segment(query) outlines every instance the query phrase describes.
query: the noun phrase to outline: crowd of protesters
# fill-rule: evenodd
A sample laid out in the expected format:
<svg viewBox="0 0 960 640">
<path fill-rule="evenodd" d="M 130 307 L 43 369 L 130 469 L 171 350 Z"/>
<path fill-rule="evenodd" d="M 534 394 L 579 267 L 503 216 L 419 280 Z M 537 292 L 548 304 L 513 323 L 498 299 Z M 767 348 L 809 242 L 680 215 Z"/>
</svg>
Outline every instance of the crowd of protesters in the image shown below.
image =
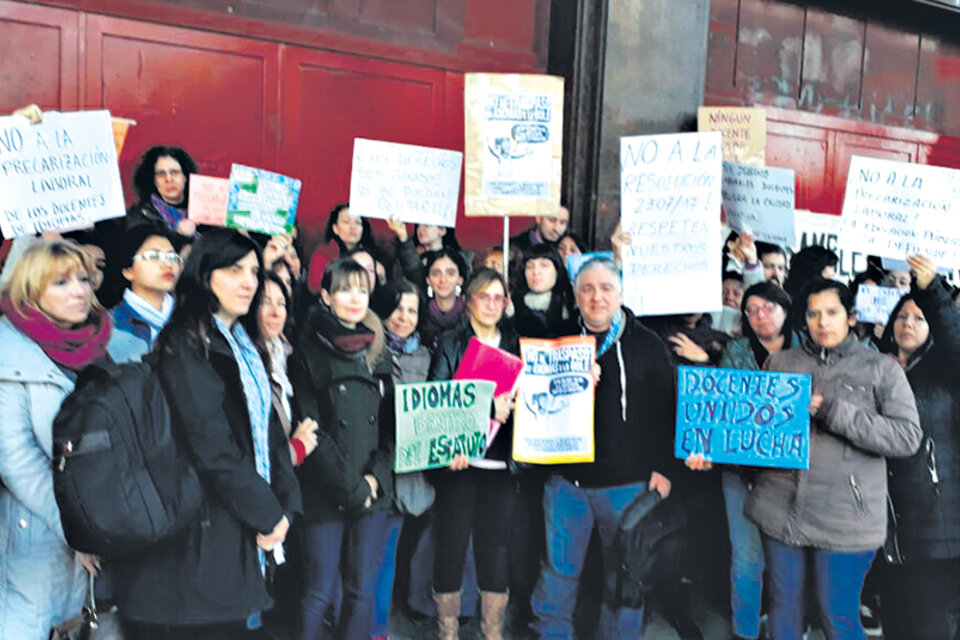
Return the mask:
<svg viewBox="0 0 960 640">
<path fill-rule="evenodd" d="M 391 606 L 435 616 L 438 638 L 458 639 L 461 617 L 478 609 L 483 639 L 502 639 L 507 619 L 551 640 L 585 634 L 576 612 L 593 573 L 616 571 L 615 533 L 621 513 L 637 495 L 650 490 L 684 505 L 689 522 L 685 556 L 662 587 L 662 613 L 684 639 L 703 637 L 691 612 L 690 585 L 708 582 L 711 562 L 726 576 L 733 638 L 801 639 L 810 624 L 832 640 L 863 639 L 870 616 L 880 617 L 887 639 L 950 639 L 960 610 L 960 388 L 951 366 L 960 359 L 960 319 L 951 290 L 928 258 L 912 256 L 909 272 L 889 273 L 874 264 L 852 284 L 885 282 L 908 290 L 884 326 L 857 323 L 851 288 L 835 279 L 836 254 L 816 246 L 788 259 L 784 249 L 732 234 L 724 251 L 723 313 L 637 318 L 622 302 L 623 285 L 617 261 L 594 257 L 570 279 L 564 257 L 587 248 L 568 228 L 569 211 L 539 218 L 503 249 L 459 246 L 453 229 L 390 222 L 394 246 L 377 246 L 367 222 L 340 204 L 330 212 L 323 246 L 302 256 L 297 235 L 268 237 L 194 225 L 186 216 L 189 178 L 199 167 L 184 149 L 157 145 L 145 153 L 133 179 L 139 199 L 126 216 L 81 232 L 17 239 L 8 249 L 2 279 L 0 350 L 0 639 L 45 640 L 53 626 L 81 611 L 92 573 L 110 577 L 111 590 L 97 595 L 116 604 L 120 624 L 109 633 L 132 639 L 265 637 L 264 620 L 302 640 L 387 638 Z M 51 478 L 52 421 L 85 365 L 103 360 L 153 362 L 168 396 L 177 443 L 201 478 L 205 498 L 202 516 L 186 533 L 138 558 L 111 562 L 69 549 L 61 524 Z M 503 425 L 481 464 L 458 455 L 447 470 L 394 475 L 394 384 L 452 378 L 471 338 L 516 355 L 520 339 L 580 335 L 596 337 L 595 462 L 557 466 L 519 466 L 511 460 L 511 393 L 495 397 L 490 416 Z M 810 468 L 800 471 L 716 465 L 700 454 L 680 461 L 673 456 L 677 364 L 811 373 L 813 381 Z M 641 638 L 649 606 L 621 606 L 600 594 L 597 638 Z M 632 239 L 618 230 L 611 240 L 616 252 Z M 268 573 L 282 546 L 288 562 Z M 722 505 L 717 519 L 704 506 Z"/>
</svg>

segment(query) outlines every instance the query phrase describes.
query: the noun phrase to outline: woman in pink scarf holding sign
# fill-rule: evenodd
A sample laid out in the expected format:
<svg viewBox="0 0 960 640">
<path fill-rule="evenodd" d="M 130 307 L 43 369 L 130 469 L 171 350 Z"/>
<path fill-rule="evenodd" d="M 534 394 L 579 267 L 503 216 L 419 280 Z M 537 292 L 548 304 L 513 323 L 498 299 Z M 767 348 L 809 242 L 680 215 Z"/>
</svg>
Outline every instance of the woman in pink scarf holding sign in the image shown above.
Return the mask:
<svg viewBox="0 0 960 640">
<path fill-rule="evenodd" d="M 460 454 L 455 457 L 449 471 L 439 472 L 436 480 L 437 496 L 435 506 L 436 548 L 434 566 L 434 588 L 440 640 L 455 640 L 458 636 L 462 575 L 469 541 L 472 531 L 481 601 L 482 619 L 481 628 L 484 640 L 498 640 L 502 637 L 503 619 L 508 599 L 510 527 L 504 525 L 510 521 L 516 484 L 506 466 L 511 457 L 512 434 L 508 423 L 513 403 L 511 392 L 495 396 L 492 417 L 503 424 L 486 453 L 483 468 L 468 467 L 468 460 Z M 504 281 L 500 274 L 490 269 L 480 269 L 469 279 L 464 294 L 467 313 L 463 323 L 441 335 L 430 373 L 430 380 L 453 379 L 471 339 L 475 337 L 484 344 L 515 354 L 519 353 L 518 338 L 510 326 L 501 323 L 509 299 Z"/>
<path fill-rule="evenodd" d="M 79 371 L 88 364 L 104 357 L 111 330 L 110 319 L 95 300 L 82 250 L 71 242 L 38 240 L 17 259 L 0 301 L 0 345 L 0 412 L 0 528 L 0 539 L 4 568 L 0 575 L 0 638 L 46 640 L 53 626 L 81 613 L 87 590 L 87 572 L 96 573 L 99 564 L 95 557 L 73 551 L 67 546 L 53 489 L 51 462 L 53 447 L 52 423 L 63 401 L 73 389 Z"/>
</svg>

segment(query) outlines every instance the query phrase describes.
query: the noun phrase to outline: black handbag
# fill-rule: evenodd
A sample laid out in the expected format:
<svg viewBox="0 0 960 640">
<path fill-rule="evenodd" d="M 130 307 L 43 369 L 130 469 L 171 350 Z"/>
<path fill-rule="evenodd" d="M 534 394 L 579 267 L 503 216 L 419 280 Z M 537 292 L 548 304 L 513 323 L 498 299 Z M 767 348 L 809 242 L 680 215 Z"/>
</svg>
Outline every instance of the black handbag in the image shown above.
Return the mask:
<svg viewBox="0 0 960 640">
<path fill-rule="evenodd" d="M 644 598 L 652 592 L 657 582 L 661 582 L 674 571 L 685 544 L 686 515 L 678 500 L 664 500 L 655 489 L 638 494 L 621 515 L 614 547 L 617 558 L 605 579 L 605 597 L 611 606 L 636 608 L 642 605 Z"/>
</svg>

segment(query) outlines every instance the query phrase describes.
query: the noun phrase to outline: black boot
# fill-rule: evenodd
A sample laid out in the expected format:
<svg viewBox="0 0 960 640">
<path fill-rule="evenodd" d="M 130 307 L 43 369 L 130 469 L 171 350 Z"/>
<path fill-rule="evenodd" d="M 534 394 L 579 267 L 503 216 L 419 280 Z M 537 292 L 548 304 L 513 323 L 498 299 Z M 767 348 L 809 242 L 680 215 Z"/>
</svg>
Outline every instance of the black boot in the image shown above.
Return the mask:
<svg viewBox="0 0 960 640">
<path fill-rule="evenodd" d="M 672 597 L 668 599 L 665 615 L 667 622 L 673 627 L 682 640 L 704 640 L 703 636 L 693 618 L 693 604 L 692 583 L 685 578 L 680 580 L 674 585 Z"/>
</svg>

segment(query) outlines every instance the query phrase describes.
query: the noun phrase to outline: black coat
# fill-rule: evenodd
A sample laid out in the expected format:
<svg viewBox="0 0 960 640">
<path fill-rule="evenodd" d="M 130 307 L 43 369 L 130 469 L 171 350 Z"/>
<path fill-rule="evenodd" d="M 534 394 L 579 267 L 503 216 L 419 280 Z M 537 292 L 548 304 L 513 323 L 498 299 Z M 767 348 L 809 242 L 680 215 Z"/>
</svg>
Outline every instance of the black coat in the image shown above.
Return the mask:
<svg viewBox="0 0 960 640">
<path fill-rule="evenodd" d="M 271 532 L 285 514 L 290 521 L 301 508 L 299 487 L 294 476 L 286 438 L 274 412 L 270 424 L 271 483 L 264 481 L 256 471 L 250 421 L 238 367 L 227 341 L 210 322 L 202 339 L 175 329 L 159 350 L 157 368 L 171 408 L 173 433 L 181 450 L 190 458 L 203 484 L 205 502 L 201 518 L 183 535 L 148 552 L 142 559 L 116 564 L 119 606 L 124 617 L 142 622 L 184 625 L 244 620 L 252 613 L 266 609 L 270 603 L 257 555 L 256 534 Z"/>
<path fill-rule="evenodd" d="M 440 335 L 437 349 L 432 360 L 429 380 L 448 380 L 453 378 L 470 341 L 475 334 L 469 320 L 465 319 L 460 325 Z M 509 461 L 511 457 L 513 436 L 512 431 L 512 420 L 508 420 L 500 429 L 485 457 L 491 459 Z M 508 321 L 501 326 L 501 340 L 499 348 L 512 354 L 519 355 L 519 338 Z"/>
<path fill-rule="evenodd" d="M 960 360 L 960 315 L 938 278 L 925 290 L 914 290 L 910 296 L 922 311 L 929 325 L 931 339 L 907 361 L 906 375 L 915 396 L 923 437 L 920 450 L 910 457 L 888 459 L 888 489 L 894 507 L 896 539 L 902 561 L 960 557 L 960 377 L 956 368 Z M 896 354 L 892 320 L 887 326 L 881 342 L 881 350 Z M 905 297 L 890 316 L 894 318 L 909 297 Z M 894 549 L 892 536 L 887 545 L 888 556 Z"/>
<path fill-rule="evenodd" d="M 393 467 L 394 425 L 392 409 L 392 359 L 385 352 L 382 328 L 374 313 L 370 312 L 364 322 L 375 334 L 374 343 L 358 353 L 347 353 L 336 347 L 324 332 L 321 315 L 330 313 L 316 304 L 305 318 L 298 346 L 289 360 L 289 376 L 294 389 L 294 412 L 298 419 L 313 418 L 318 422 L 318 446 L 297 470 L 304 498 L 304 520 L 310 522 L 330 520 L 344 514 L 355 514 L 367 511 L 364 504 L 371 491 L 363 475 L 372 474 L 379 485 L 378 499 L 372 503 L 371 509 L 389 509 L 393 502 Z"/>
</svg>

